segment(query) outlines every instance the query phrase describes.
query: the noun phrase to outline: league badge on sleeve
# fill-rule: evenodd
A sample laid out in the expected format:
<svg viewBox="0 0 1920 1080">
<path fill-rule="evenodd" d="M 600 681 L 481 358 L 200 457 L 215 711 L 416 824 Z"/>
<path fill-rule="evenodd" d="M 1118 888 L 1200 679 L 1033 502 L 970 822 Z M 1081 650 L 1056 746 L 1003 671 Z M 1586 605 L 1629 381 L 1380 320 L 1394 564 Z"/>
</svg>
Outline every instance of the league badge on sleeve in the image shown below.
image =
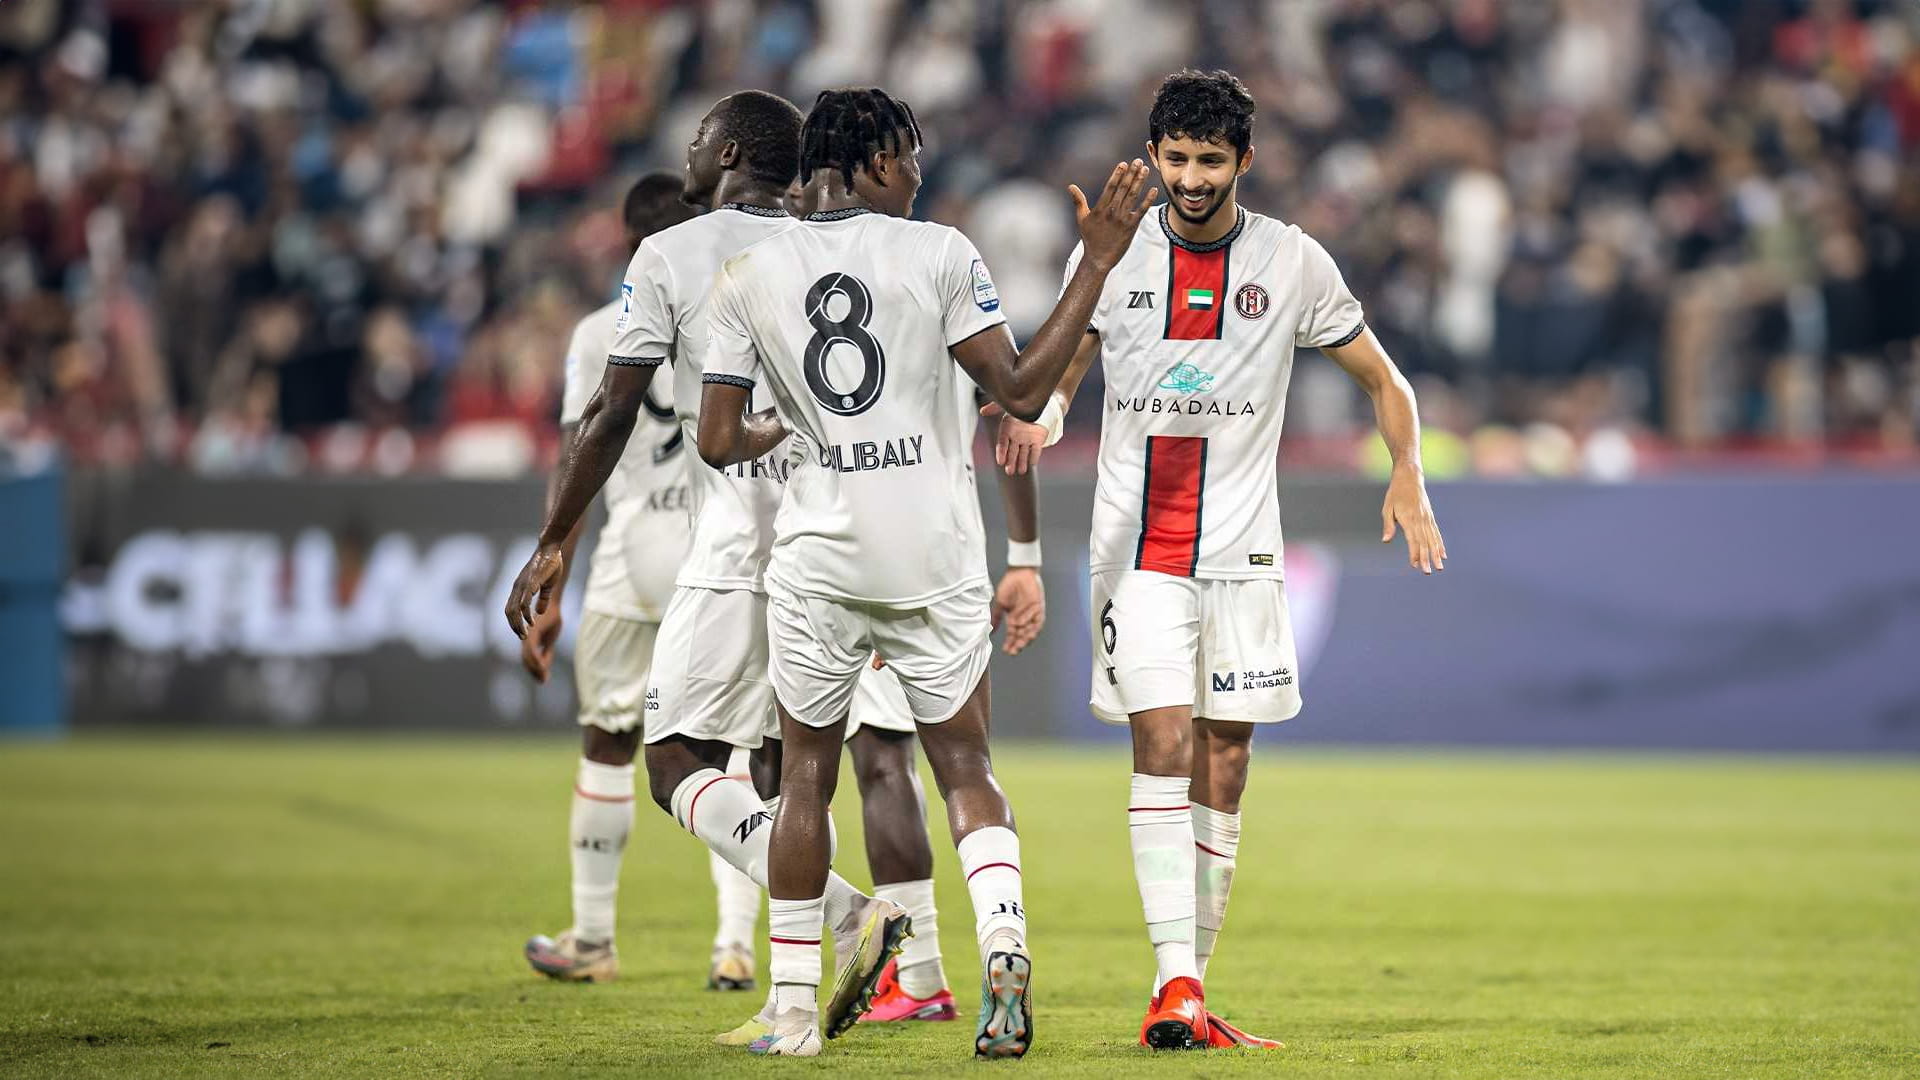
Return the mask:
<svg viewBox="0 0 1920 1080">
<path fill-rule="evenodd" d="M 997 310 L 999 306 L 997 291 L 982 260 L 975 258 L 971 267 L 973 283 L 974 301 L 982 311 L 991 312 Z"/>
<path fill-rule="evenodd" d="M 629 282 L 623 281 L 620 287 L 620 294 L 621 308 L 615 324 L 615 334 L 624 333 L 630 326 L 634 293 L 634 286 Z"/>
</svg>

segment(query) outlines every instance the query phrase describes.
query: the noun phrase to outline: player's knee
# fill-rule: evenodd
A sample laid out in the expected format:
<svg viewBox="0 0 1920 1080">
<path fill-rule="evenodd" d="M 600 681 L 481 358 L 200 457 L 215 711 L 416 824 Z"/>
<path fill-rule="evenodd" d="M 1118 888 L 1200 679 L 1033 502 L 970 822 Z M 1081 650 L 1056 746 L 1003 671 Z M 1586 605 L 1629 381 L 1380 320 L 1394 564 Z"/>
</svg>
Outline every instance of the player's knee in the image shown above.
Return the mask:
<svg viewBox="0 0 1920 1080">
<path fill-rule="evenodd" d="M 1207 752 L 1211 763 L 1243 767 L 1249 759 L 1254 728 L 1252 724 L 1209 721 L 1206 736 Z"/>
<path fill-rule="evenodd" d="M 602 765 L 621 766 L 631 764 L 636 757 L 639 741 L 639 731 L 615 732 L 592 726 L 585 726 L 583 730 L 583 758 Z"/>
<path fill-rule="evenodd" d="M 667 759 L 664 754 L 656 754 L 650 746 L 646 755 L 647 777 L 650 797 L 659 808 L 671 815 L 673 811 L 672 802 L 674 793 L 693 771 L 679 761 Z"/>
<path fill-rule="evenodd" d="M 1174 728 L 1157 728 L 1143 731 L 1136 730 L 1133 738 L 1135 771 L 1150 775 L 1177 776 L 1190 774 L 1192 763 L 1192 741 L 1188 732 Z"/>
<path fill-rule="evenodd" d="M 913 765 L 910 737 L 889 737 L 876 733 L 861 732 L 853 742 L 854 775 L 863 799 L 871 793 L 883 794 L 896 787 L 911 792 L 911 772 Z"/>
<path fill-rule="evenodd" d="M 653 802 L 663 811 L 672 814 L 672 800 L 673 792 L 678 788 L 678 783 L 670 781 L 658 774 L 649 772 L 649 792 Z"/>
<path fill-rule="evenodd" d="M 993 774 L 990 755 L 984 749 L 948 754 L 941 760 L 933 762 L 936 785 L 943 801 L 950 802 L 960 795 L 974 791 L 998 791 L 998 786 Z"/>
</svg>

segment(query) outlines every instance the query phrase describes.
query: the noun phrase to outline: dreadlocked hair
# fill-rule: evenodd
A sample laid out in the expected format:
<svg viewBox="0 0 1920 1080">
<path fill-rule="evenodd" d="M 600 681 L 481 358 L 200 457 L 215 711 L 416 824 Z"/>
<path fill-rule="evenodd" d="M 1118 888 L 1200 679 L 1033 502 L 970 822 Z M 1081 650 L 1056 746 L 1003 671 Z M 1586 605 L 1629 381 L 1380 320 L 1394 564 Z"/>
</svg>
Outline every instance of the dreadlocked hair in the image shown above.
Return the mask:
<svg viewBox="0 0 1920 1080">
<path fill-rule="evenodd" d="M 819 169 L 839 170 L 849 188 L 852 184 L 855 171 L 868 165 L 874 154 L 884 150 L 900 153 L 922 146 L 921 132 L 910 106 L 876 87 L 821 91 L 802 128 L 800 174 L 803 183 Z"/>
</svg>

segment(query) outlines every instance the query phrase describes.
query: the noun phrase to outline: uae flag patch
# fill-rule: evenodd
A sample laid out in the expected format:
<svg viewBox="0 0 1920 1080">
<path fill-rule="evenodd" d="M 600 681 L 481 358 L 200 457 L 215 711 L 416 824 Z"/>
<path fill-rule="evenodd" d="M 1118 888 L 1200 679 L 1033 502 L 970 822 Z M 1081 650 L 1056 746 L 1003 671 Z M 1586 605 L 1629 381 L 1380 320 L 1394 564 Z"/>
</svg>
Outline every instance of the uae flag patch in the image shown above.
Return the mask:
<svg viewBox="0 0 1920 1080">
<path fill-rule="evenodd" d="M 1214 294 L 1211 290 L 1190 288 L 1185 291 L 1185 306 L 1190 309 L 1199 310 L 1208 310 L 1214 307 L 1215 299 Z"/>
</svg>

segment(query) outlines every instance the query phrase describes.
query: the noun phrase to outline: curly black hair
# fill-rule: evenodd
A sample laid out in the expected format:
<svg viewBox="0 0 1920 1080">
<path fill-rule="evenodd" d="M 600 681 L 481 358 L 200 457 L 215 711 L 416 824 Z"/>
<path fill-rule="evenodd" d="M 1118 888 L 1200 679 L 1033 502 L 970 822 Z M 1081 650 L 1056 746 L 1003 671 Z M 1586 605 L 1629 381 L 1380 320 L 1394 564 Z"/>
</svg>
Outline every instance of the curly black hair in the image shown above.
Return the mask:
<svg viewBox="0 0 1920 1080">
<path fill-rule="evenodd" d="M 680 175 L 663 171 L 647 174 L 636 181 L 627 191 L 622 205 L 622 218 L 629 236 L 636 241 L 691 218 L 696 210 L 682 202 L 683 181 Z"/>
<path fill-rule="evenodd" d="M 1221 141 L 1233 146 L 1242 158 L 1251 146 L 1251 136 L 1256 107 L 1252 95 L 1238 78 L 1224 70 L 1203 72 L 1187 69 L 1169 75 L 1158 88 L 1149 116 L 1149 138 L 1156 145 L 1166 136 L 1183 136 L 1204 142 Z"/>
<path fill-rule="evenodd" d="M 713 110 L 714 136 L 721 140 L 734 142 L 740 150 L 747 174 L 755 180 L 784 187 L 792 182 L 799 165 L 800 134 L 803 118 L 797 107 L 783 97 L 757 90 L 735 92 L 724 99 Z"/>
<path fill-rule="evenodd" d="M 836 168 L 851 187 L 855 170 L 866 166 L 877 151 L 888 150 L 899 154 L 919 147 L 923 140 L 911 108 L 877 87 L 821 91 L 801 133 L 800 175 L 804 182 L 818 169 Z"/>
</svg>

